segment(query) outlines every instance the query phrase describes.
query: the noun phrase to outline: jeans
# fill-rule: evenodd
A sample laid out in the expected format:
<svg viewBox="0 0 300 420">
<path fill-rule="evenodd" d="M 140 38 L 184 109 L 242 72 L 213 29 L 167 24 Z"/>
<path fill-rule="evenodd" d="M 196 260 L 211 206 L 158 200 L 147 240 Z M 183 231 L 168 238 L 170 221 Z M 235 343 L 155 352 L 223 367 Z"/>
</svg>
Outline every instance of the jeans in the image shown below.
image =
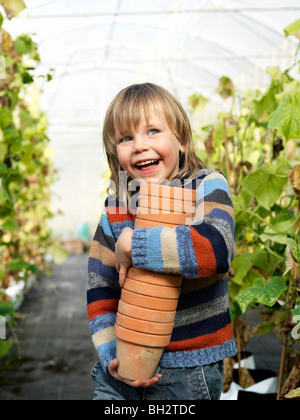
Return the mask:
<svg viewBox="0 0 300 420">
<path fill-rule="evenodd" d="M 134 388 L 115 379 L 107 373 L 104 372 L 100 362 L 97 363 L 92 370 L 91 375 L 92 379 L 99 384 L 95 391 L 93 400 L 219 400 L 222 392 L 224 380 L 224 371 L 223 360 L 214 364 L 189 368 L 158 368 L 154 374 L 162 373 L 161 379 L 149 388 Z"/>
</svg>

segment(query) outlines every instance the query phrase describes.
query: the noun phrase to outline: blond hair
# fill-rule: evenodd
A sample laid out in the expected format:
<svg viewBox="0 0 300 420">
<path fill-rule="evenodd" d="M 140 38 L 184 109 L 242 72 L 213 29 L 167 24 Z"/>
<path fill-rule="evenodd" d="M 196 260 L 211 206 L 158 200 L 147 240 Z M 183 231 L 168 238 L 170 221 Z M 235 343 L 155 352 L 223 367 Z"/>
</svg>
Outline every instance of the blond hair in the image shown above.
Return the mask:
<svg viewBox="0 0 300 420">
<path fill-rule="evenodd" d="M 180 159 L 180 168 L 176 178 L 181 179 L 188 175 L 191 179 L 196 176 L 199 169 L 205 168 L 205 165 L 197 155 L 195 151 L 190 123 L 185 111 L 177 99 L 163 87 L 150 83 L 134 84 L 124 89 L 117 94 L 109 106 L 105 117 L 103 129 L 103 143 L 109 166 L 111 173 L 111 179 L 116 186 L 116 194 L 119 195 L 119 173 L 122 169 L 117 156 L 116 145 L 116 131 L 123 132 L 138 128 L 142 115 L 148 121 L 153 108 L 158 114 L 163 111 L 168 125 L 170 129 L 176 137 L 185 148 L 185 150 Z M 131 179 L 128 175 L 127 184 Z"/>
</svg>

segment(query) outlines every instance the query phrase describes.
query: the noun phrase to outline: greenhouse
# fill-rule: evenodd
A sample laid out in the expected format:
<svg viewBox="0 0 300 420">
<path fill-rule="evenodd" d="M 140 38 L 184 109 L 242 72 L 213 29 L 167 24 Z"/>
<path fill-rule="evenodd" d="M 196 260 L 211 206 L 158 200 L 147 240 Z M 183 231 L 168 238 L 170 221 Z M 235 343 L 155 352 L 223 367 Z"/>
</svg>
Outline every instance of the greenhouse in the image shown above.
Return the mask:
<svg viewBox="0 0 300 420">
<path fill-rule="evenodd" d="M 282 400 L 300 400 L 300 244 L 300 0 L 86 0 L 0 0 L 0 391 L 0 400 L 88 400 L 97 399 L 161 399 L 161 388 L 168 389 L 165 399 Z M 137 316 L 126 313 L 133 304 L 125 296 L 138 293 L 134 287 L 142 287 L 141 295 L 162 300 L 163 290 L 178 294 L 172 320 L 160 321 L 159 328 L 171 326 L 156 364 L 157 370 L 146 378 L 128 378 L 120 382 L 121 361 L 116 372 L 111 361 L 126 330 L 134 330 L 134 340 L 142 340 L 151 333 L 134 328 L 154 328 L 154 319 L 147 318 L 152 302 Z M 181 180 L 199 164 L 192 210 L 186 205 L 178 211 L 178 198 L 168 184 L 152 189 L 167 196 L 168 214 L 164 214 L 164 197 L 157 200 L 158 206 L 148 218 L 131 211 L 131 200 L 122 214 L 120 167 L 126 172 L 125 185 L 128 190 L 139 173 L 143 180 Z M 149 132 L 142 134 L 142 124 L 129 119 L 126 130 L 120 130 L 121 121 L 134 113 L 139 95 L 154 95 L 172 103 L 172 116 L 164 112 L 144 116 Z M 186 370 L 182 382 L 167 384 L 168 374 L 176 374 L 177 368 L 201 370 L 207 393 L 175 394 L 175 387 L 188 388 Z M 121 132 L 110 153 L 108 147 L 108 108 L 117 95 L 121 104 L 116 102 L 114 133 Z M 109 397 L 107 378 L 123 384 L 133 381 L 125 398 Z M 225 370 L 218 396 L 216 386 L 210 387 L 208 369 L 215 369 L 217 362 Z M 190 121 L 191 137 L 179 136 L 178 110 Z M 174 157 L 177 168 L 169 175 L 162 176 L 165 163 Z M 113 183 L 119 197 L 112 199 L 116 209 L 105 201 Z M 130 243 L 130 255 L 124 264 L 119 252 Z M 144 288 L 151 273 L 158 283 L 149 291 Z M 139 207 L 147 207 L 151 200 L 143 205 L 143 184 L 138 189 Z M 167 284 L 173 277 L 182 279 L 176 286 Z M 99 356 L 103 372 L 99 386 Z M 122 284 L 121 273 L 125 266 L 126 282 Z M 112 162 L 119 168 L 118 182 Z M 160 145 L 154 144 L 156 136 L 162 139 Z M 134 162 L 126 160 L 130 153 Z"/>
</svg>

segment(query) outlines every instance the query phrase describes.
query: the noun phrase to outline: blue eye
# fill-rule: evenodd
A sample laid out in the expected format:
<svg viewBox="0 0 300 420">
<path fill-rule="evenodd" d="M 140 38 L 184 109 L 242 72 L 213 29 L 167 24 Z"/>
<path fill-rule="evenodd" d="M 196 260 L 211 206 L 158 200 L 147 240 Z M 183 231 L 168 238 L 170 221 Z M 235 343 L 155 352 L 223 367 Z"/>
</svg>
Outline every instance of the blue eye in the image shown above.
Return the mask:
<svg viewBox="0 0 300 420">
<path fill-rule="evenodd" d="M 128 136 L 123 138 L 119 141 L 122 143 L 123 142 L 127 142 L 132 140 L 132 138 Z"/>
<path fill-rule="evenodd" d="M 158 132 L 158 130 L 156 129 L 153 129 L 149 130 L 148 134 L 151 135 L 157 134 Z"/>
</svg>

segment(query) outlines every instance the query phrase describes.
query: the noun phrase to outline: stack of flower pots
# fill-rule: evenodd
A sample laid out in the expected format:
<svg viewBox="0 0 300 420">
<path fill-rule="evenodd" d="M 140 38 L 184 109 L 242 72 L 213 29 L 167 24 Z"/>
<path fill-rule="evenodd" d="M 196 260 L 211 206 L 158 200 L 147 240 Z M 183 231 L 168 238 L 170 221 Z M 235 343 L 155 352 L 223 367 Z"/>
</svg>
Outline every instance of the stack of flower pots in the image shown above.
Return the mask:
<svg viewBox="0 0 300 420">
<path fill-rule="evenodd" d="M 119 362 L 118 372 L 120 376 L 133 380 L 147 379 L 152 378 L 165 348 L 170 343 L 178 300 L 181 292 L 182 276 L 162 274 L 131 267 L 128 271 L 126 280 L 121 294 L 114 332 L 116 337 L 117 347 L 117 358 Z M 162 185 L 142 183 L 140 188 L 139 205 L 135 224 L 135 228 L 152 228 L 158 226 L 163 226 L 174 228 L 179 225 L 188 224 L 194 212 L 196 191 Z"/>
</svg>

